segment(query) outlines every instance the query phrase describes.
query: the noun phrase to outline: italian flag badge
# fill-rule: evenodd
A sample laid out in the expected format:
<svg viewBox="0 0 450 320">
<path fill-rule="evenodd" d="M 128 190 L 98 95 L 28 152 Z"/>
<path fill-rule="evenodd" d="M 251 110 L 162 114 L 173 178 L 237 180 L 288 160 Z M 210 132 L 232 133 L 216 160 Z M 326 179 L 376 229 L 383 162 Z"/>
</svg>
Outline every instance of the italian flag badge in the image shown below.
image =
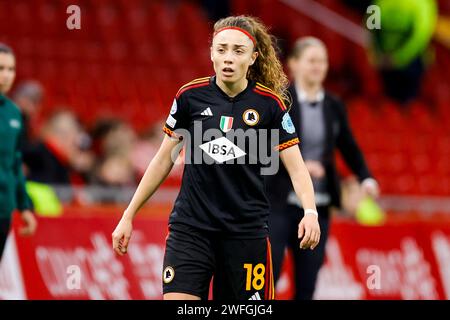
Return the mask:
<svg viewBox="0 0 450 320">
<path fill-rule="evenodd" d="M 222 131 L 226 133 L 232 129 L 233 121 L 233 117 L 223 116 L 221 116 L 220 124 L 220 128 Z"/>
</svg>

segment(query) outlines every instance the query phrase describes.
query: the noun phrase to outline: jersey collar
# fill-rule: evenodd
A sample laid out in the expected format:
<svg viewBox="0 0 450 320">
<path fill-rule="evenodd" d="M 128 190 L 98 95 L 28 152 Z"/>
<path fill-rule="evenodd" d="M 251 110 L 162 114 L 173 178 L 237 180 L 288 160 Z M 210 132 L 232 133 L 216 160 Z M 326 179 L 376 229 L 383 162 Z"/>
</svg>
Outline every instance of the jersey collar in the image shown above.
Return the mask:
<svg viewBox="0 0 450 320">
<path fill-rule="evenodd" d="M 226 100 L 231 101 L 236 101 L 240 99 L 244 96 L 255 86 L 255 82 L 251 79 L 247 79 L 248 81 L 247 87 L 244 90 L 234 97 L 229 96 L 217 85 L 216 80 L 216 75 L 215 75 L 211 77 L 210 81 L 210 85 L 223 96 Z"/>
</svg>

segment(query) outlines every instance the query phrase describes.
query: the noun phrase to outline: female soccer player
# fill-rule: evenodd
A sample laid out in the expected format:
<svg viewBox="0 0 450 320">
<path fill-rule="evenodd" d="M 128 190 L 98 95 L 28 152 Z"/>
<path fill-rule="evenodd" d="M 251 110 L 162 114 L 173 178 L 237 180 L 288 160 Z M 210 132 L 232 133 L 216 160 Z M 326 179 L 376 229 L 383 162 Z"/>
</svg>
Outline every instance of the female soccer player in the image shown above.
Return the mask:
<svg viewBox="0 0 450 320">
<path fill-rule="evenodd" d="M 268 240 L 268 223 L 269 205 L 265 192 L 264 178 L 260 172 L 262 166 L 260 152 L 251 151 L 255 145 L 268 145 L 272 139 L 264 135 L 264 129 L 275 131 L 279 139 L 275 146 L 283 163 L 290 175 L 295 191 L 304 204 L 305 214 L 298 227 L 298 237 L 302 239 L 300 244 L 302 248 L 314 249 L 319 242 L 320 232 L 311 179 L 302 159 L 295 130 L 284 103 L 287 79 L 276 56 L 275 45 L 265 26 L 255 18 L 246 16 L 234 16 L 219 20 L 214 26 L 211 54 L 215 75 L 195 80 L 181 87 L 176 96 L 163 130 L 167 133 L 158 152 L 149 165 L 130 203 L 112 235 L 113 248 L 120 256 L 126 253 L 132 231 L 132 220 L 138 211 L 164 180 L 173 166 L 173 152 L 182 139 L 186 144 L 186 162 L 180 191 L 169 219 L 169 234 L 167 238 L 162 277 L 164 299 L 207 299 L 211 279 L 214 275 L 213 299 L 256 300 L 274 298 L 270 244 Z M 240 134 L 247 138 L 254 133 L 258 141 L 233 144 L 241 138 Z"/>
</svg>

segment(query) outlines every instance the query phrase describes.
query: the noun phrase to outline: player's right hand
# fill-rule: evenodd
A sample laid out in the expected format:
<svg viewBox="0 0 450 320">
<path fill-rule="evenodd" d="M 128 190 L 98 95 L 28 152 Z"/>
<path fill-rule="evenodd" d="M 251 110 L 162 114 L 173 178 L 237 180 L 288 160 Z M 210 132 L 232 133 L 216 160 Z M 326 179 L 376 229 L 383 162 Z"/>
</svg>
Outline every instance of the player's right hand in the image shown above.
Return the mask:
<svg viewBox="0 0 450 320">
<path fill-rule="evenodd" d="M 113 250 L 119 255 L 122 256 L 127 253 L 127 249 L 132 232 L 132 223 L 130 219 L 122 218 L 116 227 L 112 235 Z"/>
</svg>

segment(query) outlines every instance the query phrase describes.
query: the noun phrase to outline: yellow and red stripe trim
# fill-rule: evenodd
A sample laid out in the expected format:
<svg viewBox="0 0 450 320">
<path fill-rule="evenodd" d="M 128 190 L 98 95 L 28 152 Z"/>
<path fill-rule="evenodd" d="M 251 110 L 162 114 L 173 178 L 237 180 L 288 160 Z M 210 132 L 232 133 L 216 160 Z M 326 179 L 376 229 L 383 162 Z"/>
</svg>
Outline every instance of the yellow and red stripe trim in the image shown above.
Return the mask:
<svg viewBox="0 0 450 320">
<path fill-rule="evenodd" d="M 202 77 L 204 78 L 200 78 L 193 80 L 190 82 L 182 86 L 178 91 L 176 95 L 176 98 L 178 98 L 181 94 L 187 90 L 192 88 L 199 87 L 209 84 L 210 77 Z"/>
<path fill-rule="evenodd" d="M 278 95 L 272 90 L 267 87 L 266 87 L 259 83 L 257 83 L 254 89 L 255 92 L 262 95 L 271 97 L 275 100 L 276 100 L 278 104 L 283 111 L 287 109 L 285 104 L 279 95 Z"/>
<path fill-rule="evenodd" d="M 163 132 L 167 134 L 170 137 L 176 138 L 180 140 L 182 139 L 182 136 L 177 135 L 174 131 L 170 129 L 165 125 L 163 127 Z"/>
<path fill-rule="evenodd" d="M 183 85 L 180 89 L 184 88 L 185 87 L 196 83 L 205 81 L 210 79 L 209 75 L 208 77 L 197 78 Z"/>
<path fill-rule="evenodd" d="M 299 144 L 299 138 L 297 137 L 280 144 L 279 145 L 275 147 L 275 150 L 281 151 L 297 144 Z"/>
<path fill-rule="evenodd" d="M 166 128 L 168 127 L 164 125 L 163 127 L 163 131 L 171 137 L 174 135 L 174 132 L 168 128 Z"/>
<path fill-rule="evenodd" d="M 269 238 L 267 236 L 266 240 L 267 246 L 266 267 L 266 272 L 265 279 L 266 283 L 265 294 L 265 300 L 274 300 L 275 296 L 275 291 L 273 277 L 273 268 L 272 261 L 271 246 Z"/>
</svg>

